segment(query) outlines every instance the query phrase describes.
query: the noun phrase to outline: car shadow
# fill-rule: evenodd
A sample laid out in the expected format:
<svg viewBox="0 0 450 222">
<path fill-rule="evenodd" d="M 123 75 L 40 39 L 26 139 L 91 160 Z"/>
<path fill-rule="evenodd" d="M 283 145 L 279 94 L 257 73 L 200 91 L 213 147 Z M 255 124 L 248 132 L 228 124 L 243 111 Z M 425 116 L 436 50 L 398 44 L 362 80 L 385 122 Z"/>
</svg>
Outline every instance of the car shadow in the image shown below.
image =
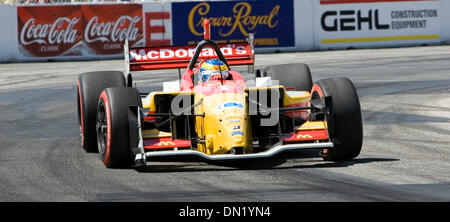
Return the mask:
<svg viewBox="0 0 450 222">
<path fill-rule="evenodd" d="M 296 169 L 319 168 L 333 168 L 346 167 L 359 164 L 365 164 L 375 162 L 381 162 L 398 161 L 401 159 L 387 158 L 356 158 L 351 160 L 335 162 L 322 160 L 316 151 L 306 151 L 298 152 L 286 152 L 270 158 L 242 160 L 236 161 L 217 162 L 199 161 L 199 159 L 193 158 L 172 158 L 156 162 L 150 161 L 146 167 L 135 168 L 136 171 L 142 173 L 158 173 L 181 172 L 193 172 L 224 171 L 267 170 L 282 169 Z"/>
</svg>

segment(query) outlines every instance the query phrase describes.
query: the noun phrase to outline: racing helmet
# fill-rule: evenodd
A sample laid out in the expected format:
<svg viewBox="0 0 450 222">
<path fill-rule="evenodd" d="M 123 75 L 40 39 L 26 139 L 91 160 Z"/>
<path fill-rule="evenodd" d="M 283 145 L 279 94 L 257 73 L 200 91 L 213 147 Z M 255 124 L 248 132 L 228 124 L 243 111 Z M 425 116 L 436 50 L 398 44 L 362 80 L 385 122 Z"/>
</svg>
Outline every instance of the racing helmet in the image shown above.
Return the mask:
<svg viewBox="0 0 450 222">
<path fill-rule="evenodd" d="M 211 80 L 217 80 L 221 79 L 223 80 L 227 79 L 228 75 L 228 69 L 227 67 L 221 60 L 217 59 L 209 59 L 201 62 L 200 66 L 199 79 L 201 82 L 205 82 Z"/>
</svg>

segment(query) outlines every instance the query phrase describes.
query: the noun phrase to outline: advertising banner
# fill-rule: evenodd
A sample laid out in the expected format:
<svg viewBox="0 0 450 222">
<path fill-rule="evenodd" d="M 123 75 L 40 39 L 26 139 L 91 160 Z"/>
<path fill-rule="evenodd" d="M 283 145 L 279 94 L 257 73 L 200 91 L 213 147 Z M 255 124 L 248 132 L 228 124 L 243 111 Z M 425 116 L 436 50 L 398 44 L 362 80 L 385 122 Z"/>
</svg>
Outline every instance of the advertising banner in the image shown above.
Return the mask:
<svg viewBox="0 0 450 222">
<path fill-rule="evenodd" d="M 147 62 L 157 61 L 160 62 L 186 61 L 190 61 L 190 60 L 194 55 L 197 46 L 172 46 L 170 47 L 144 48 L 131 49 L 130 54 L 130 61 Z M 224 57 L 229 58 L 236 58 L 249 57 L 253 55 L 252 51 L 247 43 L 238 43 L 234 44 L 220 44 L 219 47 Z M 218 57 L 216 53 L 212 47 L 206 46 L 201 51 L 197 59 L 203 59 L 216 58 Z"/>
<path fill-rule="evenodd" d="M 93 5 L 87 4 L 81 6 L 83 18 L 84 33 L 84 37 L 83 39 L 90 54 L 123 54 L 123 46 L 126 39 L 128 39 L 130 47 L 143 46 L 142 12 L 142 8 L 141 4 L 113 4 L 107 5 L 103 4 Z"/>
<path fill-rule="evenodd" d="M 168 46 L 172 45 L 172 31 L 171 8 L 171 2 L 147 2 L 142 2 L 142 7 L 144 19 L 143 27 L 145 35 L 145 46 L 147 47 Z"/>
<path fill-rule="evenodd" d="M 147 70 L 154 69 L 177 68 L 186 68 L 196 51 L 196 46 L 163 46 L 161 47 L 145 47 L 130 49 L 128 59 L 129 57 L 130 70 Z M 229 65 L 246 65 L 254 63 L 254 52 L 248 43 L 237 43 L 233 44 L 219 44 L 218 46 L 221 52 L 226 59 Z M 211 46 L 205 46 L 200 52 L 198 56 L 199 60 L 203 59 L 218 58 L 216 51 Z"/>
<path fill-rule="evenodd" d="M 90 4 L 88 5 L 67 5 L 45 6 L 18 6 L 17 11 L 19 51 L 22 57 L 28 58 L 39 57 L 61 57 L 115 55 L 122 55 L 124 42 L 127 38 L 130 46 L 134 47 L 143 46 L 144 37 L 143 33 L 142 4 Z"/>
<path fill-rule="evenodd" d="M 166 46 L 171 45 L 171 37 L 167 34 L 168 32 L 166 27 L 170 25 L 170 23 L 165 21 L 170 20 L 170 12 L 160 11 L 153 11 L 149 12 L 144 12 L 145 24 L 145 46 Z M 159 22 L 159 24 L 154 24 Z"/>
<path fill-rule="evenodd" d="M 77 6 L 54 6 L 28 7 L 17 7 L 18 21 L 18 36 L 19 50 L 24 56 L 31 57 L 68 56 L 78 56 L 82 55 L 81 45 L 84 31 L 81 19 L 81 7 Z"/>
<path fill-rule="evenodd" d="M 211 39 L 219 43 L 232 43 L 245 41 L 251 32 L 255 34 L 255 47 L 286 47 L 295 46 L 294 25 L 293 4 L 293 0 L 262 0 L 258 1 L 223 1 L 201 2 L 172 2 L 172 21 L 173 45 L 193 45 L 203 39 L 203 21 L 208 18 L 211 23 Z"/>
<path fill-rule="evenodd" d="M 437 0 L 345 0 L 321 0 L 316 2 L 316 15 L 315 22 L 316 44 L 320 49 L 335 48 L 361 47 L 399 45 L 430 44 L 440 44 L 439 3 Z"/>
</svg>

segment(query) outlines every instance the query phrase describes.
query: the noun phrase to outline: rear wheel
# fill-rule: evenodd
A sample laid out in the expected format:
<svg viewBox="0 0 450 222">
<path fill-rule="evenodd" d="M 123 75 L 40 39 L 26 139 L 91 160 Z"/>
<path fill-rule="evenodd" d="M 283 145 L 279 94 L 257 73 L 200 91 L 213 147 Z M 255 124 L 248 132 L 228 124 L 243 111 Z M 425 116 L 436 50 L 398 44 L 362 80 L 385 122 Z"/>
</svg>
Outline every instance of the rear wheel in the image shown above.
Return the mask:
<svg viewBox="0 0 450 222">
<path fill-rule="evenodd" d="M 88 152 L 97 152 L 97 145 L 95 123 L 98 99 L 101 92 L 108 87 L 125 86 L 125 79 L 123 73 L 118 71 L 101 71 L 97 72 L 90 72 L 81 74 L 78 79 L 77 86 L 77 111 L 81 137 L 81 147 Z"/>
<path fill-rule="evenodd" d="M 312 87 L 312 79 L 310 70 L 307 64 L 299 63 L 288 64 L 276 65 L 268 66 L 261 69 L 256 70 L 256 77 L 271 77 L 272 80 L 278 80 L 280 85 L 284 86 L 287 90 L 304 91 L 310 91 Z"/>
<path fill-rule="evenodd" d="M 271 77 L 272 83 L 274 83 L 273 80 L 278 80 L 278 84 L 285 87 L 286 90 L 303 91 L 311 92 L 312 84 L 312 78 L 310 70 L 307 64 L 301 63 L 294 63 L 290 64 L 273 65 L 264 67 L 255 71 L 255 77 Z M 284 126 L 282 130 L 287 129 L 291 129 L 295 126 L 292 125 L 299 125 L 305 121 L 301 120 L 297 120 L 294 122 L 290 119 L 280 119 L 282 127 Z M 259 144 L 260 150 L 265 150 L 271 146 L 278 141 L 273 139 L 260 139 Z M 267 137 L 267 134 L 261 134 L 261 138 Z M 265 130 L 266 133 L 269 133 L 269 131 Z"/>
<path fill-rule="evenodd" d="M 140 95 L 136 89 L 127 87 L 115 87 L 111 88 L 106 88 L 100 95 L 98 102 L 96 128 L 97 133 L 98 149 L 101 159 L 107 168 L 130 168 L 133 162 L 132 149 L 138 146 L 139 138 L 137 124 L 137 106 L 142 107 Z"/>
<path fill-rule="evenodd" d="M 358 156 L 361 150 L 363 139 L 363 135 L 362 118 L 360 104 L 356 90 L 352 82 L 347 78 L 328 78 L 319 80 L 313 85 L 311 93 L 311 100 L 321 99 L 328 96 L 331 96 L 333 116 L 329 119 L 325 117 L 327 121 L 330 138 L 334 145 L 334 149 L 326 149 L 321 152 L 321 156 L 326 160 L 336 161 L 341 160 L 346 160 L 354 158 Z"/>
</svg>

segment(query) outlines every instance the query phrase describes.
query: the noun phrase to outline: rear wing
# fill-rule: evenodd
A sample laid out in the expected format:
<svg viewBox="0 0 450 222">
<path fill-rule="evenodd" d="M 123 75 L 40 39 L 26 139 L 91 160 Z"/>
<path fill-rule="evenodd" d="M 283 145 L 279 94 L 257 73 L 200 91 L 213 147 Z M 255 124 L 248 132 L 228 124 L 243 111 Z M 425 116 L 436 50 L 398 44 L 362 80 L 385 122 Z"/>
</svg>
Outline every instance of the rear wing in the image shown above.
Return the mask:
<svg viewBox="0 0 450 222">
<path fill-rule="evenodd" d="M 186 68 L 189 64 L 191 59 L 194 55 L 197 46 L 187 46 L 147 47 L 129 48 L 128 41 L 125 41 L 124 49 L 126 68 L 126 73 L 130 73 L 130 71 L 137 71 L 161 69 L 175 69 Z M 249 65 L 249 72 L 253 73 L 254 62 L 255 58 L 253 41 L 254 37 L 251 33 L 247 42 L 223 44 L 218 44 L 221 51 L 230 66 L 235 65 Z M 202 50 L 198 58 L 199 59 L 204 59 L 219 58 L 213 48 L 209 46 L 205 46 Z"/>
</svg>

